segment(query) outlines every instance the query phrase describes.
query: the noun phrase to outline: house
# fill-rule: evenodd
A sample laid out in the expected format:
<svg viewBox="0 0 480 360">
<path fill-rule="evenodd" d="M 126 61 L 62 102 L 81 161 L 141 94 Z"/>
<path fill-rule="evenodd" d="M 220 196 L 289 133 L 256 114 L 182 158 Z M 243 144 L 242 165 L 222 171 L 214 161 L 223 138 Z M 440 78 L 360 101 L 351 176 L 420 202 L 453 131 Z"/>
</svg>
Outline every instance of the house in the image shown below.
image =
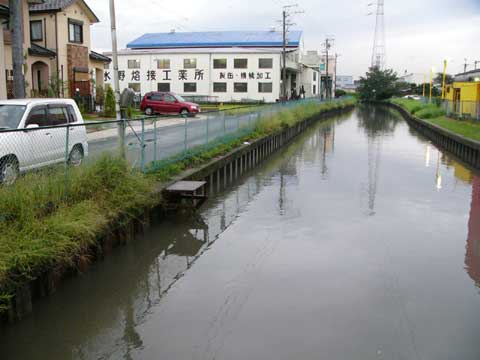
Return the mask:
<svg viewBox="0 0 480 360">
<path fill-rule="evenodd" d="M 127 49 L 118 51 L 120 90 L 130 88 L 140 94 L 152 91 L 172 91 L 194 101 L 234 102 L 265 102 L 272 103 L 281 99 L 282 87 L 283 38 L 281 33 L 273 29 L 269 31 L 233 31 L 152 33 L 146 34 L 127 44 Z M 318 87 L 313 82 L 317 77 L 318 69 L 303 66 L 301 62 L 302 50 L 302 31 L 290 31 L 286 48 L 286 88 L 288 97 L 295 93 L 299 95 L 303 84 L 307 96 L 317 96 Z M 113 82 L 113 70 L 111 66 L 105 72 L 105 81 Z"/>
<path fill-rule="evenodd" d="M 446 86 L 445 96 L 445 100 L 447 100 L 449 105 L 449 110 L 459 115 L 472 117 L 479 119 L 480 117 L 480 81 L 472 81 L 468 82 L 455 82 L 452 84 Z"/>
<path fill-rule="evenodd" d="M 24 72 L 26 83 L 27 96 L 33 97 L 44 96 L 72 97 L 78 88 L 81 96 L 95 95 L 95 85 L 103 86 L 103 70 L 105 65 L 110 59 L 91 50 L 90 37 L 90 26 L 100 21 L 84 0 L 41 0 L 33 1 L 21 0 L 23 9 L 23 22 L 25 63 Z M 12 98 L 13 71 L 11 49 L 11 36 L 7 27 L 4 32 L 5 54 L 4 58 L 7 89 L 7 96 Z M 0 0 L 0 4 L 4 7 L 8 7 L 8 0 Z"/>
</svg>

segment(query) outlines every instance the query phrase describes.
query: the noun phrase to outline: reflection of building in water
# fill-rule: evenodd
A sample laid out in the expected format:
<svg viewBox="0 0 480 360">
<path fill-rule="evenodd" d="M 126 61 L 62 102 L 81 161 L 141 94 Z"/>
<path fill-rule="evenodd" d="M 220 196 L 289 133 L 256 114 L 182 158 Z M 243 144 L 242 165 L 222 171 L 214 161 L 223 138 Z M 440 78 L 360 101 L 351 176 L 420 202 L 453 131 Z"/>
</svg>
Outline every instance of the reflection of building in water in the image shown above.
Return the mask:
<svg viewBox="0 0 480 360">
<path fill-rule="evenodd" d="M 466 250 L 465 266 L 468 274 L 475 281 L 476 285 L 480 287 L 480 177 L 474 176 L 472 184 L 472 199 L 469 222 L 468 225 L 468 236 Z"/>
</svg>

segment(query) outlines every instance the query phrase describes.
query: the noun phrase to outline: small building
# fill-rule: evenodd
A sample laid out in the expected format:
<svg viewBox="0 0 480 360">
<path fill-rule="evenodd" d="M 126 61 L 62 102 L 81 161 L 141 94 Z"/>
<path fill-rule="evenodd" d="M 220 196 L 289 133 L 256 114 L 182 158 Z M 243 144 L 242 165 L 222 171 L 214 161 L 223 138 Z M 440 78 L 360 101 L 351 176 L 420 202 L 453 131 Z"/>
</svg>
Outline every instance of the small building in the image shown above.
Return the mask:
<svg viewBox="0 0 480 360">
<path fill-rule="evenodd" d="M 445 99 L 450 102 L 450 110 L 461 115 L 466 115 L 477 118 L 480 116 L 480 81 L 473 81 L 469 82 L 455 82 L 452 84 L 446 86 Z"/>
<path fill-rule="evenodd" d="M 190 100 L 201 102 L 263 102 L 272 103 L 281 99 L 282 87 L 282 53 L 283 39 L 281 31 L 236 31 L 180 33 L 178 32 L 146 34 L 128 44 L 127 49 L 118 51 L 120 91 L 129 87 L 139 94 L 153 91 L 174 92 Z M 286 51 L 286 88 L 288 97 L 299 96 L 303 88 L 307 97 L 318 96 L 318 88 L 315 83 L 318 77 L 318 69 L 302 64 L 302 31 L 291 31 L 288 36 Z M 104 74 L 105 82 L 113 82 L 113 70 L 111 64 Z M 103 54 L 111 57 L 111 52 Z"/>
<path fill-rule="evenodd" d="M 82 96 L 90 96 L 95 94 L 95 84 L 103 86 L 103 70 L 105 65 L 110 59 L 91 50 L 90 39 L 90 26 L 100 21 L 84 0 L 22 0 L 24 45 L 25 61 L 24 73 L 26 84 L 26 93 L 28 97 L 39 97 L 48 96 L 71 97 L 78 88 Z M 6 86 L 7 96 L 13 98 L 13 75 L 11 35 L 7 21 L 3 31 L 4 39 L 4 73 L 6 77 L 5 82 L 1 82 L 0 86 Z M 1 10 L 6 9 L 8 15 L 8 0 L 0 0 Z"/>
</svg>

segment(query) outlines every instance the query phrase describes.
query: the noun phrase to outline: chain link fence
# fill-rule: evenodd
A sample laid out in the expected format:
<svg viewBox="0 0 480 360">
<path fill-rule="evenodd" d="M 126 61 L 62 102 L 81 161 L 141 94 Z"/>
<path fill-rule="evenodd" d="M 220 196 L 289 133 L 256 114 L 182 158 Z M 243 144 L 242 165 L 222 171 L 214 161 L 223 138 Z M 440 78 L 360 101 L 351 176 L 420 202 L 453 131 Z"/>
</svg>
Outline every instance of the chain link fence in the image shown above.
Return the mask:
<svg viewBox="0 0 480 360">
<path fill-rule="evenodd" d="M 454 101 L 444 100 L 442 103 L 442 107 L 446 112 L 447 116 L 455 118 L 464 119 L 468 119 L 473 120 L 480 121 L 480 102 L 466 101 Z"/>
<path fill-rule="evenodd" d="M 234 108 L 227 110 L 200 113 L 194 117 L 166 116 L 142 117 L 130 119 L 82 122 L 68 122 L 68 114 L 64 115 L 67 120 L 65 124 L 50 126 L 38 126 L 19 129 L 0 129 L 0 183 L 7 184 L 14 183 L 21 174 L 32 171 L 63 167 L 67 179 L 70 166 L 79 166 L 86 161 L 93 161 L 106 154 L 116 154 L 123 153 L 131 167 L 147 172 L 156 171 L 171 163 L 194 156 L 201 152 L 242 137 L 253 132 L 258 122 L 262 119 L 270 117 L 282 111 L 311 102 L 320 103 L 320 99 L 307 99 L 259 106 Z M 123 133 L 123 142 L 118 136 Z M 119 132 L 119 127 L 124 130 Z"/>
</svg>

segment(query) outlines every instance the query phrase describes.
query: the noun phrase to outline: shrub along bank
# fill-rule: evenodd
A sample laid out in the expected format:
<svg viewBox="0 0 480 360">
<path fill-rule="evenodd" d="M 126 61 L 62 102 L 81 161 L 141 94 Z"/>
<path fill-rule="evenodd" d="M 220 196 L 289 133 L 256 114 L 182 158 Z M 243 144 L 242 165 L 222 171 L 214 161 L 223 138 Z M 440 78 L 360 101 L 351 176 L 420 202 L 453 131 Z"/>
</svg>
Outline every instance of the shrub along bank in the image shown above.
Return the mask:
<svg viewBox="0 0 480 360">
<path fill-rule="evenodd" d="M 478 141 L 480 141 L 480 123 L 470 120 L 458 120 L 447 117 L 445 112 L 441 107 L 434 104 L 426 104 L 417 100 L 405 99 L 392 99 L 391 102 L 400 106 L 401 106 L 417 117 L 432 123 L 462 136 Z"/>
<path fill-rule="evenodd" d="M 67 178 L 62 168 L 56 168 L 27 174 L 19 179 L 13 186 L 0 187 L 0 314 L 8 308 L 9 301 L 18 285 L 35 279 L 46 271 L 54 268 L 75 266 L 77 258 L 88 253 L 88 249 L 98 244 L 99 235 L 106 231 L 109 224 L 120 219 L 128 220 L 137 216 L 143 209 L 157 205 L 161 198 L 152 196 L 159 187 L 159 181 L 166 181 L 188 168 L 200 165 L 218 156 L 226 154 L 246 141 L 257 139 L 329 110 L 352 106 L 355 102 L 350 100 L 326 104 L 312 103 L 300 105 L 277 114 L 261 119 L 251 133 L 239 139 L 197 152 L 190 157 L 175 163 L 171 163 L 147 175 L 137 171 L 132 171 L 127 162 L 117 157 L 106 156 L 77 168 L 70 168 Z"/>
</svg>

